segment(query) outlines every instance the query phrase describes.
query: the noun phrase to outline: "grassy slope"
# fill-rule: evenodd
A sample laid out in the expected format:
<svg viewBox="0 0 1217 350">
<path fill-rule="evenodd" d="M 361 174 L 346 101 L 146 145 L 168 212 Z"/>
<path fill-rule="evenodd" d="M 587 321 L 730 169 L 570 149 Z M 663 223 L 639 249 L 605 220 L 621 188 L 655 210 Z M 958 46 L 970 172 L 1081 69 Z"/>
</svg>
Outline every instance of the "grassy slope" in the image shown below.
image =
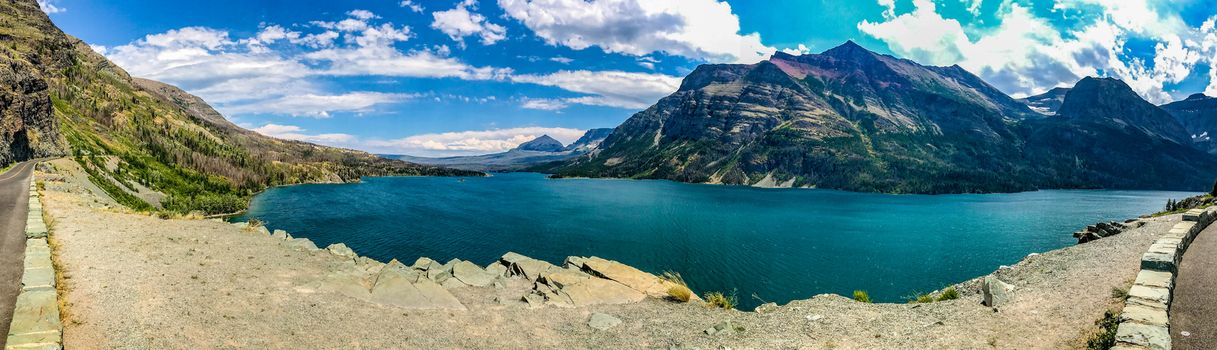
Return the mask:
<svg viewBox="0 0 1217 350">
<path fill-rule="evenodd" d="M 53 25 L 33 0 L 21 0 L 13 2 L 0 2 L 0 37 L 6 38 L 3 50 L 39 68 L 42 76 L 49 84 L 56 117 L 77 161 L 89 171 L 95 182 L 123 204 L 135 209 L 150 209 L 152 205 L 123 192 L 131 191 L 136 183 L 168 195 L 160 206 L 178 212 L 200 211 L 207 213 L 232 212 L 246 207 L 248 197 L 270 186 L 293 183 L 358 181 L 361 176 L 382 175 L 480 175 L 476 173 L 423 166 L 379 158 L 366 153 L 274 139 L 200 117 L 200 106 L 189 110 L 162 91 L 152 91 L 139 84 L 124 71 L 93 51 L 84 43 L 63 33 Z M 107 163 L 102 155 L 117 157 L 117 165 Z"/>
</svg>

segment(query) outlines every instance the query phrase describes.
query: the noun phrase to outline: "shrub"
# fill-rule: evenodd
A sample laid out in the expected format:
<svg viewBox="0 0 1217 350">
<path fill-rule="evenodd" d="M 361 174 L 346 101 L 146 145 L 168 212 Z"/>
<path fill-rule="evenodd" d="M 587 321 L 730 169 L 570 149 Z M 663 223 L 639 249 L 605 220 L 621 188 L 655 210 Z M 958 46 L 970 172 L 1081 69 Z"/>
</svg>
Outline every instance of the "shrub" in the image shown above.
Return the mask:
<svg viewBox="0 0 1217 350">
<path fill-rule="evenodd" d="M 708 305 L 724 309 L 735 309 L 737 302 L 737 298 L 735 294 L 728 296 L 720 292 L 710 292 L 705 295 L 705 299 Z"/>
<path fill-rule="evenodd" d="M 1128 298 L 1128 290 L 1116 287 L 1112 287 L 1111 294 L 1112 298 L 1123 300 Z"/>
<path fill-rule="evenodd" d="M 909 303 L 929 303 L 934 301 L 933 295 L 928 293 L 920 294 L 908 300 Z"/>
<path fill-rule="evenodd" d="M 853 293 L 853 299 L 856 301 L 866 303 L 870 303 L 872 302 L 867 292 L 862 290 L 855 290 Z"/>
<path fill-rule="evenodd" d="M 673 284 L 667 291 L 670 300 L 682 302 L 687 302 L 692 298 L 693 294 L 692 290 L 687 285 L 682 276 L 678 273 L 670 271 L 665 271 L 658 277 L 662 280 Z"/>
<path fill-rule="evenodd" d="M 937 299 L 937 301 L 953 300 L 959 298 L 959 294 L 957 290 L 953 286 L 947 288 L 941 293 Z"/>
<path fill-rule="evenodd" d="M 1115 337 L 1119 322 L 1116 311 L 1110 310 L 1105 312 L 1104 317 L 1094 322 L 1100 329 L 1088 339 L 1086 349 L 1093 350 L 1106 350 L 1112 348 L 1115 344 Z"/>
</svg>

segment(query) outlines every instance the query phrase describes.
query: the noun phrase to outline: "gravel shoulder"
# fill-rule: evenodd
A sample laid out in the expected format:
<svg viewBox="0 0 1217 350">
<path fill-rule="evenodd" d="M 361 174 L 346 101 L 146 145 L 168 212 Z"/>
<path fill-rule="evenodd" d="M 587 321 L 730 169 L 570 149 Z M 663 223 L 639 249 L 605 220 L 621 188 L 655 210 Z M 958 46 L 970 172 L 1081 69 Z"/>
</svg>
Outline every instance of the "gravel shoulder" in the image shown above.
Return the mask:
<svg viewBox="0 0 1217 350">
<path fill-rule="evenodd" d="M 59 172 L 37 174 L 47 185 L 45 209 L 53 216 L 54 237 L 62 244 L 57 253 L 64 266 L 67 307 L 64 346 L 70 349 L 302 349 L 488 348 L 493 349 L 553 348 L 684 348 L 917 349 L 928 348 L 973 349 L 1057 349 L 1082 347 L 1105 310 L 1121 303 L 1111 296 L 1113 288 L 1128 288 L 1137 272 L 1140 254 L 1179 219 L 1178 215 L 1153 219 L 1143 227 L 1089 243 L 1035 255 L 994 274 L 1015 286 L 1012 300 L 998 311 L 982 305 L 978 279 L 959 283 L 960 299 L 926 304 L 864 304 L 831 294 L 795 301 L 764 313 L 717 310 L 694 304 L 679 304 L 651 298 L 632 304 L 568 308 L 548 307 L 530 308 L 523 302 L 505 299 L 503 289 L 464 287 L 451 291 L 469 310 L 408 310 L 358 299 L 336 291 L 333 284 L 354 269 L 353 265 L 328 253 L 294 250 L 279 241 L 220 222 L 205 220 L 168 220 L 122 211 L 90 191 L 88 181 L 72 173 L 69 162 L 53 161 Z M 603 331 L 588 327 L 589 317 L 598 311 L 623 320 L 621 324 Z M 711 336 L 702 331 L 728 319 L 744 330 Z M 513 280 L 505 289 L 528 288 Z"/>
</svg>

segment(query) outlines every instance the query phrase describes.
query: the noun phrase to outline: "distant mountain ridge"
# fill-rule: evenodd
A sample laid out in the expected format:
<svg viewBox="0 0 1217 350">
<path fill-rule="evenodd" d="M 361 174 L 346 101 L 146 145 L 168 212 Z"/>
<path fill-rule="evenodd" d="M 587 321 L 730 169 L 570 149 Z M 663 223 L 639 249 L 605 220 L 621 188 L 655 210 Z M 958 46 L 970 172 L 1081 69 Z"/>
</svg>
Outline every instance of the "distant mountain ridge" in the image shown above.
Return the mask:
<svg viewBox="0 0 1217 350">
<path fill-rule="evenodd" d="M 1042 99 L 1017 101 L 958 66 L 934 67 L 869 51 L 851 41 L 821 53 L 797 56 L 781 53 L 753 65 L 725 64 L 701 65 L 685 78 L 678 91 L 629 118 L 605 140 L 597 151 L 546 169 L 558 176 L 658 178 L 690 182 L 736 184 L 770 187 L 821 187 L 860 191 L 914 193 L 1006 192 L 1046 188 L 1130 188 L 1190 190 L 1207 189 L 1217 175 L 1217 165 L 1212 158 L 1190 147 L 1184 128 L 1164 111 L 1143 100 L 1123 83 L 1112 79 L 1082 79 L 1074 89 L 1056 89 Z M 1130 163 L 1138 160 L 1148 169 L 1137 169 Z M 1183 170 L 1189 174 L 1168 175 Z"/>
<path fill-rule="evenodd" d="M 547 135 L 543 135 L 521 144 L 506 152 L 492 154 L 471 156 L 441 157 L 437 158 L 402 155 L 380 155 L 383 157 L 421 164 L 440 166 L 457 169 L 480 171 L 514 171 L 525 170 L 538 165 L 567 160 L 592 152 L 614 129 L 589 129 L 579 139 L 569 145 L 564 145 L 559 141 Z"/>
</svg>

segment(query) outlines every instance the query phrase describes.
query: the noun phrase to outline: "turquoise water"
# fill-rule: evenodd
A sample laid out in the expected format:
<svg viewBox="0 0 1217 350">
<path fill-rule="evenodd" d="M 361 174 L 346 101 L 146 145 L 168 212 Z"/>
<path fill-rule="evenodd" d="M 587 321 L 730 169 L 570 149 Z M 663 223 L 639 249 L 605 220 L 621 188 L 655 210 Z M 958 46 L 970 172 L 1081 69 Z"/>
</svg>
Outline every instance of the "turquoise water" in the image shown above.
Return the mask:
<svg viewBox="0 0 1217 350">
<path fill-rule="evenodd" d="M 867 290 L 876 301 L 902 301 L 908 296 L 983 275 L 1034 252 L 1041 252 L 1075 244 L 1070 233 L 1093 222 L 1124 219 L 1159 210 L 1168 198 L 1185 198 L 1189 193 L 1145 191 L 1044 191 L 1010 194 L 968 195 L 889 195 L 801 189 L 764 189 L 654 181 L 573 179 L 551 180 L 540 174 L 513 173 L 484 178 L 399 177 L 365 179 L 362 184 L 304 185 L 274 188 L 256 197 L 247 216 L 263 220 L 271 229 L 283 229 L 323 246 L 342 241 L 360 254 L 384 261 L 394 258 L 410 263 L 421 255 L 444 261 L 455 257 L 486 265 L 510 250 L 558 264 L 568 255 L 607 257 L 655 273 L 671 270 L 681 273 L 695 291 L 736 291 L 744 308 L 758 305 L 762 300 L 782 303 L 823 293 L 850 295 L 854 289 Z"/>
</svg>

